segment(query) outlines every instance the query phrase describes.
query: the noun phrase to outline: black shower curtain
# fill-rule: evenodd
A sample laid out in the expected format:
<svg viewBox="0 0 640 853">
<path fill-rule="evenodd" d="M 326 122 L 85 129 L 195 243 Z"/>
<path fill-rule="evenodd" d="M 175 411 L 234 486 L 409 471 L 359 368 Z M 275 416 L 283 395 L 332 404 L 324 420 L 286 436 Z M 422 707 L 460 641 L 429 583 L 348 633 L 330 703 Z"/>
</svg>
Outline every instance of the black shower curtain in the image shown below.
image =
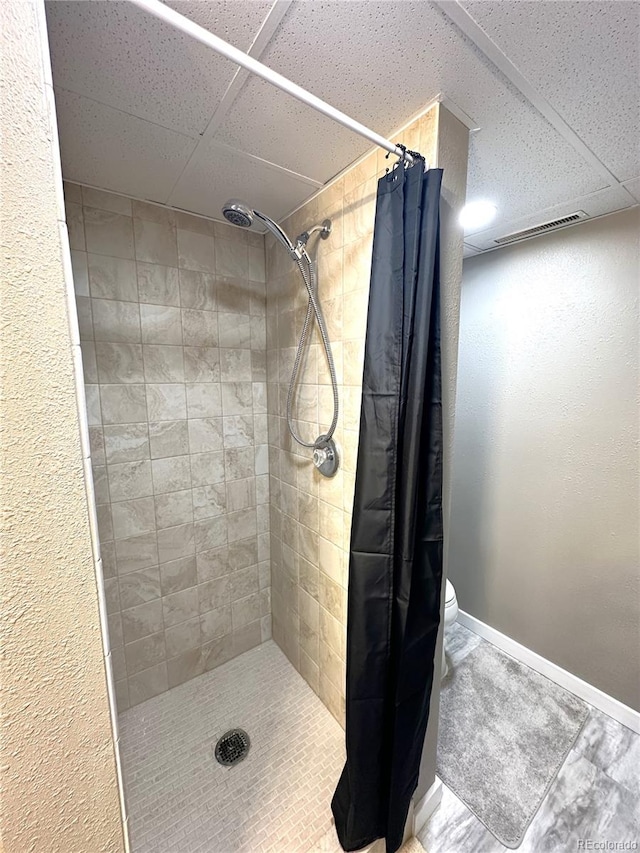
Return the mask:
<svg viewBox="0 0 640 853">
<path fill-rule="evenodd" d="M 347 760 L 331 804 L 341 847 L 350 852 L 384 836 L 387 853 L 394 853 L 400 847 L 409 804 L 418 781 L 419 766 L 427 724 L 439 620 L 443 541 L 442 508 L 443 435 L 442 430 L 439 302 L 439 205 L 442 170 L 424 172 L 422 160 L 406 170 L 399 166 L 378 182 L 356 481 L 350 549 L 347 650 L 346 731 Z"/>
</svg>

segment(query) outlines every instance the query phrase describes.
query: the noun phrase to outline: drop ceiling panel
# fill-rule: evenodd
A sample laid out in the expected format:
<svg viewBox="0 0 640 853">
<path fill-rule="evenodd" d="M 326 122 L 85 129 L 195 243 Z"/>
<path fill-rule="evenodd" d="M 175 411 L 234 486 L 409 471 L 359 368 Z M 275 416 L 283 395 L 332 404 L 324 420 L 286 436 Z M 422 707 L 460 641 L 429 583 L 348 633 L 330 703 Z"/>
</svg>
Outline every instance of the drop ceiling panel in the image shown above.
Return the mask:
<svg viewBox="0 0 640 853">
<path fill-rule="evenodd" d="M 171 197 L 171 205 L 222 220 L 221 210 L 223 203 L 230 198 L 244 198 L 251 206 L 262 210 L 276 220 L 283 218 L 287 213 L 316 191 L 316 187 L 282 171 L 273 169 L 249 157 L 210 142 L 201 144 Z"/>
<path fill-rule="evenodd" d="M 193 139 L 75 94 L 58 90 L 56 97 L 63 172 L 66 179 L 145 199 L 163 202 L 186 164 L 195 144 Z"/>
<path fill-rule="evenodd" d="M 472 0 L 461 3 L 481 27 L 620 181 L 635 177 L 639 172 L 640 148 L 640 5 L 636 2 L 547 2 L 524 0 L 517 2 L 497 2 L 493 0 Z"/>
<path fill-rule="evenodd" d="M 497 204 L 499 220 L 504 221 L 526 215 L 529 211 L 547 208 L 563 198 L 570 198 L 591 193 L 603 188 L 603 179 L 589 168 L 570 145 L 550 126 L 541 135 L 536 122 L 528 122 L 513 114 L 508 106 L 501 116 L 489 121 L 479 132 L 470 136 L 467 200 L 488 199 Z"/>
<path fill-rule="evenodd" d="M 638 112 L 637 67 L 633 3 L 495 3 L 491 0 L 465 4 L 493 40 L 615 173 L 628 176 L 628 191 L 600 192 L 607 180 L 540 113 L 435 4 L 421 0 L 295 0 L 260 57 L 263 62 L 387 137 L 441 92 L 481 128 L 471 136 L 468 198 L 490 198 L 499 206 L 495 233 L 508 231 L 515 222 L 536 224 L 549 211 L 571 212 L 563 200 L 588 198 L 598 213 L 638 198 L 635 132 Z M 201 137 L 237 69 L 233 64 L 127 2 L 71 2 L 52 0 L 47 6 L 65 178 L 174 205 L 216 218 L 227 195 L 242 196 L 278 218 L 313 194 L 315 182 L 325 182 L 369 148 L 369 143 L 252 76 L 229 107 L 222 125 Z M 246 51 L 254 41 L 272 4 L 261 0 L 169 1 L 174 8 Z M 254 158 L 277 162 L 286 172 Z"/>
<path fill-rule="evenodd" d="M 349 163 L 371 148 L 371 143 L 260 79 L 252 76 L 247 83 L 215 138 L 219 141 L 231 145 L 324 183 Z"/>
<path fill-rule="evenodd" d="M 639 204 L 640 202 L 640 176 L 627 182 L 625 182 L 624 187 Z"/>
<path fill-rule="evenodd" d="M 591 195 L 577 198 L 567 201 L 544 210 L 533 212 L 526 216 L 508 221 L 501 221 L 493 227 L 476 233 L 465 233 L 465 243 L 481 250 L 496 248 L 495 240 L 508 234 L 530 228 L 551 220 L 560 218 L 581 210 L 585 212 L 590 218 L 603 215 L 632 206 L 634 201 L 629 194 L 620 186 L 615 186 L 600 191 Z"/>
<path fill-rule="evenodd" d="M 54 0 L 46 6 L 55 86 L 80 94 L 179 132 L 195 136 L 203 131 L 237 70 L 237 66 L 222 58 L 206 47 L 128 2 L 81 2 Z M 178 2 L 174 0 L 173 7 L 243 50 L 248 50 L 272 3 L 257 0 L 248 3 L 232 1 Z"/>
<path fill-rule="evenodd" d="M 504 217 L 520 216 L 533 207 L 547 207 L 561 199 L 602 189 L 603 180 L 449 20 L 438 8 L 423 2 L 353 2 L 294 3 L 260 60 L 384 135 L 389 135 L 441 91 L 480 125 L 481 130 L 472 137 L 470 195 L 491 193 Z M 249 82 L 233 106 L 216 138 L 323 181 L 355 159 L 363 149 L 357 137 L 350 142 L 339 127 L 326 127 L 316 117 L 308 122 L 305 108 L 285 103 L 285 96 L 263 83 Z"/>
</svg>

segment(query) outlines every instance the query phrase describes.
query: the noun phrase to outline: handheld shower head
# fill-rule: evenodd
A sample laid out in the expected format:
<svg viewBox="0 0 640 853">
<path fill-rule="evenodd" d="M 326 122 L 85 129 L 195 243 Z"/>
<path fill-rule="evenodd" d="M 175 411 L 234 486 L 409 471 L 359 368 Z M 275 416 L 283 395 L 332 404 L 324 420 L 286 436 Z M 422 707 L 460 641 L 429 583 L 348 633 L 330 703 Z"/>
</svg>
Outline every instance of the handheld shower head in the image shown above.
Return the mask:
<svg viewBox="0 0 640 853">
<path fill-rule="evenodd" d="M 247 228 L 251 226 L 253 222 L 253 211 L 245 204 L 241 201 L 236 199 L 231 199 L 224 204 L 222 208 L 222 212 L 225 218 L 232 224 L 239 227 Z"/>
<path fill-rule="evenodd" d="M 222 212 L 225 218 L 232 224 L 239 227 L 248 228 L 253 224 L 255 218 L 264 224 L 285 248 L 290 255 L 295 254 L 295 249 L 293 244 L 280 226 L 267 216 L 259 211 L 251 208 L 242 201 L 235 199 L 231 199 L 224 204 L 222 208 Z"/>
</svg>

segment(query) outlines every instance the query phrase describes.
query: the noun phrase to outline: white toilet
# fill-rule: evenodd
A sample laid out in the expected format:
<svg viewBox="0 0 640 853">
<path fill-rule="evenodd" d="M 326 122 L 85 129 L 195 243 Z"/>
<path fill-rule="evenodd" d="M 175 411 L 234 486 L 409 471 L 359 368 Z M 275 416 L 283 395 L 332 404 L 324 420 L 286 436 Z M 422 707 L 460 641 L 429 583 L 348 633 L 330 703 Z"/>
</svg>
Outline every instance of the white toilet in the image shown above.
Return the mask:
<svg viewBox="0 0 640 853">
<path fill-rule="evenodd" d="M 446 582 L 444 615 L 444 622 L 445 632 L 448 627 L 456 621 L 458 614 L 458 604 L 454 586 L 448 579 Z M 443 639 L 442 656 L 442 679 L 448 674 L 448 666 L 445 655 L 446 633 Z"/>
</svg>

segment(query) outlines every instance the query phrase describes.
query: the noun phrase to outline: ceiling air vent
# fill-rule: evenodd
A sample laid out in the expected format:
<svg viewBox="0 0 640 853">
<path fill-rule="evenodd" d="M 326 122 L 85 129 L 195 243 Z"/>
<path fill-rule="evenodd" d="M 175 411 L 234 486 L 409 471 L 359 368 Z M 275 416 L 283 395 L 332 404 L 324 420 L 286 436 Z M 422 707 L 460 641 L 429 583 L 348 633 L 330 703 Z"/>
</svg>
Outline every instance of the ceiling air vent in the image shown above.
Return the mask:
<svg viewBox="0 0 640 853">
<path fill-rule="evenodd" d="M 588 217 L 584 211 L 578 211 L 567 216 L 545 222 L 531 228 L 526 229 L 509 234 L 494 240 L 494 244 L 503 245 L 535 236 L 570 225 Z"/>
</svg>

